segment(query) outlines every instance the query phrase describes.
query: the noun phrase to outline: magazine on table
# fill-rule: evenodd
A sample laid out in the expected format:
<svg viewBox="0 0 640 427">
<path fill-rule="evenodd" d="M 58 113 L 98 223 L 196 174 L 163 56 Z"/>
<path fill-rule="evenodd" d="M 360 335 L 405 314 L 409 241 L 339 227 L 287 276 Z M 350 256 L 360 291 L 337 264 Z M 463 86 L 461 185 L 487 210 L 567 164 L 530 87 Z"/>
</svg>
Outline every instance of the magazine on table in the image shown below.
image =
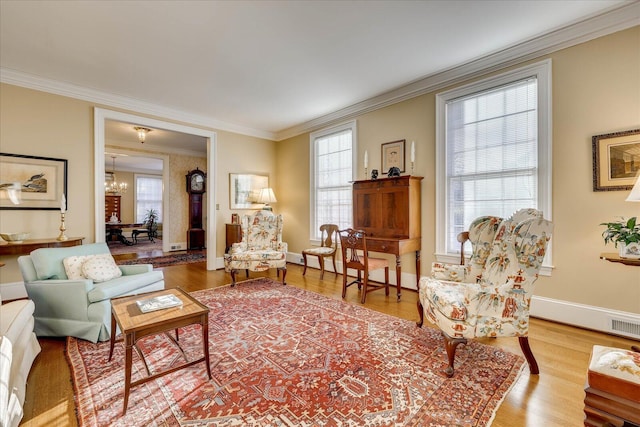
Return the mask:
<svg viewBox="0 0 640 427">
<path fill-rule="evenodd" d="M 168 308 L 180 306 L 184 303 L 176 296 L 172 294 L 167 295 L 162 295 L 146 299 L 136 301 L 137 304 L 142 312 L 145 313 Z"/>
</svg>

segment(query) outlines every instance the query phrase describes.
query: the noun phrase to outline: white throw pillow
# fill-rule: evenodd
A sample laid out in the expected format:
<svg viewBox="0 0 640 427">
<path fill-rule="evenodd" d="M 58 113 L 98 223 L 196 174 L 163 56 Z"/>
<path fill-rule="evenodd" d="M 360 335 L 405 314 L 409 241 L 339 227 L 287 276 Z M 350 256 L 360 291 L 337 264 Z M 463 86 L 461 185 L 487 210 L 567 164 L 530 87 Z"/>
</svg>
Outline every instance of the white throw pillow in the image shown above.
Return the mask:
<svg viewBox="0 0 640 427">
<path fill-rule="evenodd" d="M 83 256 L 71 256 L 63 259 L 63 263 L 67 277 L 71 280 L 80 280 L 86 278 L 82 271 L 82 267 L 86 260 L 94 256 L 92 255 L 85 255 Z"/>
<path fill-rule="evenodd" d="M 91 257 L 84 262 L 82 266 L 82 273 L 86 278 L 91 279 L 95 282 L 102 282 L 114 279 L 123 275 L 122 273 L 116 264 L 114 258 L 109 254 L 102 254 Z"/>
</svg>

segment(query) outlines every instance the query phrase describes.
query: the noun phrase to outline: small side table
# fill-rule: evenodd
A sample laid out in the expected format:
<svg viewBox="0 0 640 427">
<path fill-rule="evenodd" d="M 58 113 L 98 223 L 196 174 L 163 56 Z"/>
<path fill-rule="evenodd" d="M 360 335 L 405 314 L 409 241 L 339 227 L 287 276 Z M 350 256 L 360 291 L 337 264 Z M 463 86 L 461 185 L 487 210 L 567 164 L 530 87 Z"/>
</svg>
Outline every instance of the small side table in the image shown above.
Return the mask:
<svg viewBox="0 0 640 427">
<path fill-rule="evenodd" d="M 601 253 L 600 258 L 611 262 L 620 263 L 625 265 L 634 266 L 640 266 L 640 259 L 621 258 L 618 253 Z"/>
<path fill-rule="evenodd" d="M 109 360 L 112 358 L 115 341 L 116 323 L 121 329 L 125 346 L 125 377 L 123 407 L 123 415 L 126 415 L 130 388 L 197 363 L 204 362 L 209 379 L 212 378 L 210 367 L 208 332 L 208 317 L 209 309 L 183 290 L 176 288 L 125 297 L 111 299 L 111 328 Z M 142 353 L 136 345 L 137 340 L 145 336 L 165 332 L 170 339 L 182 350 L 178 342 L 178 328 L 200 323 L 202 331 L 203 356 L 197 360 L 189 361 L 179 366 L 173 367 L 159 373 L 151 374 Z M 179 298 L 184 304 L 180 307 L 168 308 L 146 313 L 141 312 L 135 301 L 167 294 L 172 294 Z M 132 355 L 134 347 L 139 354 L 147 369 L 148 376 L 131 383 Z M 175 340 L 168 334 L 169 330 L 175 330 L 176 336 Z"/>
<path fill-rule="evenodd" d="M 226 223 L 226 243 L 225 252 L 227 254 L 233 243 L 241 242 L 242 238 L 241 224 L 232 224 Z"/>
</svg>

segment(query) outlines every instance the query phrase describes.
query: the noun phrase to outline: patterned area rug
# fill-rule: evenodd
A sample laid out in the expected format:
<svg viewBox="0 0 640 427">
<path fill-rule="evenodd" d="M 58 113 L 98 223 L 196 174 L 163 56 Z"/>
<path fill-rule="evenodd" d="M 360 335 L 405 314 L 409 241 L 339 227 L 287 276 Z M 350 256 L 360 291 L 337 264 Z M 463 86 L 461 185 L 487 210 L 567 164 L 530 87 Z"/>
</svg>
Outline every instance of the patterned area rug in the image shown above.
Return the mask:
<svg viewBox="0 0 640 427">
<path fill-rule="evenodd" d="M 158 238 L 154 238 L 154 242 L 149 241 L 147 237 L 143 236 L 138 239 L 138 243 L 130 246 L 124 244 L 118 241 L 111 241 L 107 242 L 110 251 L 112 255 L 128 254 L 132 253 L 141 252 L 145 252 L 158 251 L 162 252 L 163 249 L 162 244 L 162 240 Z"/>
<path fill-rule="evenodd" d="M 206 261 L 206 250 L 193 250 L 186 252 L 182 252 L 169 255 L 156 257 L 116 260 L 116 264 L 121 265 L 146 264 L 152 264 L 154 268 L 166 267 L 168 266 Z"/>
<path fill-rule="evenodd" d="M 131 389 L 127 414 L 122 416 L 124 373 L 124 347 L 117 342 L 112 361 L 108 362 L 109 345 L 68 338 L 66 350 L 72 373 L 79 426 L 145 426 L 149 425 L 192 426 L 485 426 L 490 424 L 496 410 L 522 370 L 524 362 L 522 357 L 474 342 L 459 348 L 455 376 L 448 380 L 442 372 L 446 358 L 439 332 L 430 328 L 417 328 L 413 322 L 378 313 L 360 305 L 353 305 L 265 278 L 260 278 L 221 288 L 194 292 L 194 296 L 210 308 L 209 324 L 212 380 L 208 380 L 204 366 L 200 363 Z M 154 373 L 166 367 L 179 353 L 164 335 L 141 338 L 137 343 Z M 190 361 L 201 356 L 201 332 L 198 325 L 181 329 L 180 341 Z M 134 351 L 133 381 L 146 375 L 143 363 Z"/>
</svg>

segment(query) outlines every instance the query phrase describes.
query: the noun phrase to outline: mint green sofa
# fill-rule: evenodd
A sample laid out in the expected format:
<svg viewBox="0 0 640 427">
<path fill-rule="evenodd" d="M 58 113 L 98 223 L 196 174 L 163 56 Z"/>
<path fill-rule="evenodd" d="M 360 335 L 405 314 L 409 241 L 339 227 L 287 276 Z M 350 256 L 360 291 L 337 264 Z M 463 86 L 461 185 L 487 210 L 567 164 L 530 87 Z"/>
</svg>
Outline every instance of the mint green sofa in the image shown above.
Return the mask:
<svg viewBox="0 0 640 427">
<path fill-rule="evenodd" d="M 108 340 L 110 336 L 110 298 L 137 294 L 164 289 L 163 271 L 153 269 L 151 264 L 118 266 L 122 273 L 121 277 L 98 283 L 90 279 L 69 280 L 62 262 L 66 257 L 76 256 L 106 254 L 110 252 L 105 242 L 61 248 L 45 248 L 34 250 L 27 256 L 18 257 L 18 261 L 28 296 L 35 304 L 35 332 L 37 336 L 72 336 L 95 342 Z"/>
</svg>

